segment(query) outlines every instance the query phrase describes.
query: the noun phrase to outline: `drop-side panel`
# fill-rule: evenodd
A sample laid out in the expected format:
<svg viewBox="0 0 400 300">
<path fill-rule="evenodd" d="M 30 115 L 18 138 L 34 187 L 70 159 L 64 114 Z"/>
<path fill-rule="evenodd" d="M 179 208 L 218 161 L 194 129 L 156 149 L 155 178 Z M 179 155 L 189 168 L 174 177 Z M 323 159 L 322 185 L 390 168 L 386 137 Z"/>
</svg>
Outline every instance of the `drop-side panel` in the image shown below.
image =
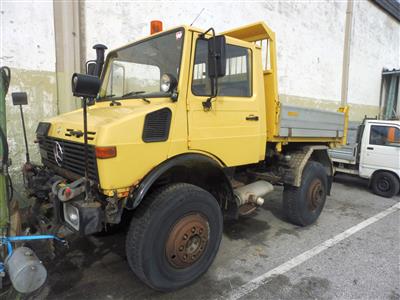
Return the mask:
<svg viewBox="0 0 400 300">
<path fill-rule="evenodd" d="M 284 137 L 313 137 L 318 138 L 322 137 L 331 138 L 339 138 L 344 136 L 345 113 L 327 111 L 286 105 L 281 104 L 280 117 L 280 123 L 279 136 Z"/>
<path fill-rule="evenodd" d="M 360 124 L 359 122 L 349 122 L 349 126 L 347 132 L 347 144 L 341 147 L 330 149 L 328 152 L 332 160 L 332 161 L 350 164 L 357 164 L 358 147 L 359 145 L 357 140 L 357 136 L 358 128 Z"/>
</svg>

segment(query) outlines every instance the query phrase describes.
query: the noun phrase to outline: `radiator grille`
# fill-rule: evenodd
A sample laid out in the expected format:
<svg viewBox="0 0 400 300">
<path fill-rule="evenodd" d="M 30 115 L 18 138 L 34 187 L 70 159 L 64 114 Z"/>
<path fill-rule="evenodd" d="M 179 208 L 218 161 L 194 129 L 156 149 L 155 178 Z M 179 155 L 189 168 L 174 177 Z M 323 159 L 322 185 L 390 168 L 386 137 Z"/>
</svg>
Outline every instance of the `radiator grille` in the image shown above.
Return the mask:
<svg viewBox="0 0 400 300">
<path fill-rule="evenodd" d="M 38 136 L 41 157 L 43 164 L 54 170 L 57 173 L 63 176 L 74 178 L 78 176 L 85 176 L 84 145 L 84 144 L 48 137 Z M 88 151 L 88 175 L 90 179 L 99 182 L 96 158 L 95 155 L 95 147 L 89 144 Z M 61 146 L 62 152 L 62 160 L 56 161 L 55 150 L 57 143 Z M 63 170 L 70 171 L 72 176 L 67 176 L 68 172 L 64 172 Z"/>
</svg>

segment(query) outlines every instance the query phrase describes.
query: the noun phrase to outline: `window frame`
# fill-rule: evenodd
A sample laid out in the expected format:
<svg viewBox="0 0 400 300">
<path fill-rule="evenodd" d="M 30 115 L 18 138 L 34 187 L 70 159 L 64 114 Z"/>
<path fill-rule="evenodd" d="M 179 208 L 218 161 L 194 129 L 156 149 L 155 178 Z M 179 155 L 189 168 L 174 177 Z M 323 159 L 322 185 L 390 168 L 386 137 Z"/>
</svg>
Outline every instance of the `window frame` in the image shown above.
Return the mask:
<svg viewBox="0 0 400 300">
<path fill-rule="evenodd" d="M 173 29 L 153 35 L 151 35 L 146 38 L 139 40 L 116 49 L 114 49 L 107 54 L 106 58 L 100 78 L 101 82 L 101 85 L 99 93 L 96 99 L 96 102 L 105 102 L 115 100 L 124 100 L 140 98 L 143 96 L 138 95 L 127 98 L 125 97 L 118 97 L 106 98 L 100 97 L 101 93 L 106 93 L 109 78 L 111 71 L 105 68 L 105 67 L 109 65 L 109 62 L 112 58 L 112 53 L 119 51 L 156 38 L 181 31 L 182 33 L 182 45 L 180 53 L 179 70 L 177 76 L 177 81 L 179 86 L 181 80 L 182 74 L 181 69 L 182 71 L 183 56 L 185 45 L 186 31 L 185 27 L 178 27 Z M 146 98 L 154 98 L 169 97 L 165 93 L 159 92 L 161 93 L 154 93 L 154 95 L 146 95 Z M 104 82 L 107 78 L 107 83 L 104 87 L 105 82 Z"/>
<path fill-rule="evenodd" d="M 248 96 L 241 96 L 223 95 L 219 95 L 219 94 L 215 97 L 222 97 L 243 98 L 252 98 L 253 96 L 253 71 L 252 73 L 253 67 L 253 52 L 251 48 L 234 44 L 230 43 L 226 43 L 226 45 L 229 45 L 239 47 L 247 50 L 249 54 L 248 56 L 249 58 L 249 62 L 247 65 L 247 75 L 248 73 L 249 86 L 250 92 Z M 193 85 L 195 70 L 195 63 L 197 52 L 197 44 L 199 40 L 203 40 L 206 41 L 208 40 L 197 37 L 195 44 L 195 49 L 194 53 L 192 70 L 191 83 L 190 87 L 192 95 L 199 97 L 210 97 L 212 93 L 208 94 L 196 94 L 193 89 Z M 208 80 L 212 80 L 209 78 L 208 76 Z M 206 62 L 206 66 L 207 68 L 207 64 Z"/>
<path fill-rule="evenodd" d="M 159 67 L 159 66 L 151 64 L 141 64 L 133 62 L 124 61 L 120 60 L 110 60 L 111 62 L 111 68 L 110 73 L 108 77 L 108 80 L 109 84 L 113 81 L 113 77 L 112 77 L 114 73 L 113 70 L 114 63 L 124 68 L 123 63 L 132 64 L 140 66 L 148 66 L 156 68 L 158 71 L 158 76 L 161 80 L 162 73 L 161 75 L 161 70 Z M 125 91 L 122 93 L 126 93 L 127 91 L 126 87 L 125 89 L 126 84 L 125 80 L 124 81 L 123 86 L 124 86 L 123 90 Z M 117 97 L 113 97 L 112 99 L 123 98 L 125 98 L 121 96 Z M 111 89 L 108 94 L 112 94 L 113 93 Z M 108 87 L 107 85 L 106 92 L 107 94 Z M 159 91 L 157 92 L 151 92 L 154 93 L 158 93 Z M 124 76 L 124 79 L 127 77 L 125 76 Z M 125 74 L 125 69 L 124 72 Z"/>
<path fill-rule="evenodd" d="M 373 143 L 371 141 L 371 136 L 373 132 L 373 127 L 382 127 L 391 128 L 395 128 L 395 130 L 400 132 L 400 128 L 395 125 L 391 124 L 371 124 L 370 127 L 369 131 L 368 144 L 371 145 L 377 146 L 390 147 L 400 147 L 396 145 L 385 144 L 381 144 Z"/>
</svg>

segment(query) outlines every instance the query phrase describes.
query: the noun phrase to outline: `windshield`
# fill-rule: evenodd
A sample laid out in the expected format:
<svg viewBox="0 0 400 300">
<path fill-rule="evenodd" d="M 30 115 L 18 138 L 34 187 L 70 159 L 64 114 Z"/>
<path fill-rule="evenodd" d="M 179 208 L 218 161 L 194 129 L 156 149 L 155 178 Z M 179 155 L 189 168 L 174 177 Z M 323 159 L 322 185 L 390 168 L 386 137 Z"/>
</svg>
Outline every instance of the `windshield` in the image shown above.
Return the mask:
<svg viewBox="0 0 400 300">
<path fill-rule="evenodd" d="M 107 72 L 103 84 L 103 91 L 100 99 L 119 98 L 130 97 L 128 98 L 149 97 L 160 97 L 166 94 L 160 90 L 160 80 L 162 75 L 167 73 L 173 76 L 178 80 L 179 76 L 184 30 L 180 29 L 161 35 L 126 47 L 112 52 L 110 52 L 107 64 Z"/>
</svg>

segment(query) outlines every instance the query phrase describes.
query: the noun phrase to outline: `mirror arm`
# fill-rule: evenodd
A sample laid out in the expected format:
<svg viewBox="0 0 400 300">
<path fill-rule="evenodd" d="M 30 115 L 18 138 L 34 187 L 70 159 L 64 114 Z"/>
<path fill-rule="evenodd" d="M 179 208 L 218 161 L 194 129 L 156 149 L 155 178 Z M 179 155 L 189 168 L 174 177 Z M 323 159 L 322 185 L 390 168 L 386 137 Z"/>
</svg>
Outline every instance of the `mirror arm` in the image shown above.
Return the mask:
<svg viewBox="0 0 400 300">
<path fill-rule="evenodd" d="M 209 111 L 212 107 L 212 99 L 214 99 L 218 94 L 218 76 L 214 77 L 216 78 L 210 78 L 211 82 L 212 93 L 209 98 L 202 102 L 203 108 L 205 111 Z M 211 31 L 212 32 L 213 46 L 214 70 L 214 74 L 217 74 L 217 55 L 215 51 L 216 47 L 215 38 L 215 31 L 213 27 L 212 27 L 200 35 L 200 38 L 204 38 L 207 33 Z"/>
</svg>

